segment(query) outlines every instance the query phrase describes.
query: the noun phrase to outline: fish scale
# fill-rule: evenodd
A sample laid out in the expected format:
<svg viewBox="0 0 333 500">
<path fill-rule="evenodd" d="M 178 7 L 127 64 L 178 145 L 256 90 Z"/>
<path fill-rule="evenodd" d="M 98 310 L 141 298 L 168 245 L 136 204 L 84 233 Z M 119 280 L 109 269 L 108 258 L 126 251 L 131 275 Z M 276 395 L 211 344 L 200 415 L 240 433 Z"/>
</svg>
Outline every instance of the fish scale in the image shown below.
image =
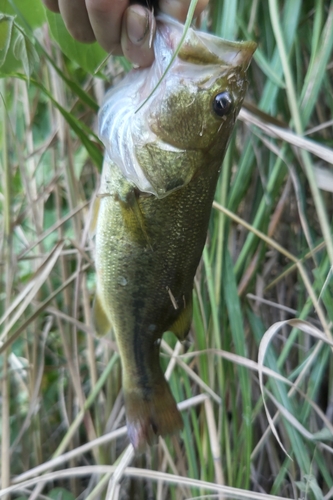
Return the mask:
<svg viewBox="0 0 333 500">
<path fill-rule="evenodd" d="M 246 70 L 256 46 L 251 42 L 228 42 L 209 35 L 189 30 L 184 46 L 165 78 L 151 98 L 141 107 L 168 64 L 182 35 L 182 24 L 164 18 L 158 21 L 155 45 L 155 62 L 149 70 L 135 70 L 126 77 L 123 83 L 108 93 L 100 113 L 101 136 L 107 149 L 103 167 L 96 235 L 96 262 L 97 286 L 94 313 L 96 330 L 102 334 L 114 328 L 122 363 L 123 387 L 129 438 L 135 448 L 141 451 L 158 436 L 174 433 L 182 429 L 182 419 L 160 366 L 159 359 L 160 340 L 165 331 L 172 331 L 181 341 L 185 338 L 191 326 L 193 281 L 205 242 L 213 198 L 221 165 L 246 89 Z M 118 119 L 117 110 L 129 119 L 128 123 Z M 121 108 L 121 97 L 127 110 Z M 140 108 L 137 113 L 131 111 Z"/>
</svg>

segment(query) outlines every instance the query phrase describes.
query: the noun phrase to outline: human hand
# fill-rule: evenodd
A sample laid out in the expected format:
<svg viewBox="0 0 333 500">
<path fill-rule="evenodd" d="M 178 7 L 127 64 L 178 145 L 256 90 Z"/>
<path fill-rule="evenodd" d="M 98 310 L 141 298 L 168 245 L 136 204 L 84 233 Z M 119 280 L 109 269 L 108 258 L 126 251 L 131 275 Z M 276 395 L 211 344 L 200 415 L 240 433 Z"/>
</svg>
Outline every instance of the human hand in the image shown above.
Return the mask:
<svg viewBox="0 0 333 500">
<path fill-rule="evenodd" d="M 68 30 L 75 39 L 86 44 L 96 41 L 107 51 L 115 55 L 125 55 L 134 65 L 144 67 L 151 65 L 154 59 L 154 53 L 151 41 L 155 33 L 155 20 L 153 12 L 138 4 L 130 5 L 129 0 L 43 0 L 44 4 L 53 12 L 60 12 Z M 184 23 L 191 0 L 159 0 L 159 11 L 169 15 Z M 199 15 L 207 5 L 208 0 L 198 0 L 194 16 Z"/>
</svg>

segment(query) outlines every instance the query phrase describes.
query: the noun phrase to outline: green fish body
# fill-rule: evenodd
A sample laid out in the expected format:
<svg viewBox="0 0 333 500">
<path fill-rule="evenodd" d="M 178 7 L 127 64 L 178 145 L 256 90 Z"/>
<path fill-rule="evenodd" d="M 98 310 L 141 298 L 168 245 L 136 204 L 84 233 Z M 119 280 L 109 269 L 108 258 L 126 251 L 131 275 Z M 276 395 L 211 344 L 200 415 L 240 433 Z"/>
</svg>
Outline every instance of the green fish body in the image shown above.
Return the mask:
<svg viewBox="0 0 333 500">
<path fill-rule="evenodd" d="M 182 419 L 159 364 L 159 345 L 164 331 L 172 331 L 181 341 L 185 338 L 191 326 L 193 280 L 204 246 L 215 189 L 223 157 L 246 91 L 246 71 L 256 46 L 251 42 L 228 42 L 209 35 L 190 30 L 173 65 L 153 95 L 144 103 L 160 79 L 176 48 L 182 34 L 182 25 L 170 20 L 163 19 L 158 21 L 155 50 L 156 61 L 150 69 L 133 70 L 120 85 L 107 94 L 100 113 L 100 133 L 106 147 L 100 192 L 100 203 L 96 231 L 96 259 L 97 287 L 94 311 L 96 330 L 104 334 L 113 326 L 122 362 L 123 386 L 129 438 L 135 448 L 141 450 L 157 436 L 174 433 L 182 428 Z"/>
</svg>

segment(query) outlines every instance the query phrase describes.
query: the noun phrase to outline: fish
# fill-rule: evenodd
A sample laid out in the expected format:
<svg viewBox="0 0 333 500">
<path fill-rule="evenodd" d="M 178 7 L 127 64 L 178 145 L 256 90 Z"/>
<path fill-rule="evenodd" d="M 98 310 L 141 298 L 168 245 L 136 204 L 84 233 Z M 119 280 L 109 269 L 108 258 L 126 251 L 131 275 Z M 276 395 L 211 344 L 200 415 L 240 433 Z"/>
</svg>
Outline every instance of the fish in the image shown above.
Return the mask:
<svg viewBox="0 0 333 500">
<path fill-rule="evenodd" d="M 190 28 L 176 56 L 175 52 L 181 40 L 184 26 L 171 18 L 158 15 L 154 44 L 155 60 L 151 68 L 135 68 L 117 85 L 107 92 L 99 113 L 99 134 L 106 148 L 101 178 L 95 243 L 96 293 L 93 308 L 93 315 L 96 332 L 103 335 L 114 329 L 122 365 L 122 383 L 126 413 L 128 436 L 135 450 L 142 452 L 159 437 L 177 433 L 183 428 L 183 421 L 159 362 L 160 343 L 164 332 L 171 330 L 181 342 L 185 339 L 191 327 L 193 281 L 205 243 L 213 199 L 223 158 L 247 89 L 246 73 L 256 46 L 254 42 L 231 42 Z"/>
</svg>

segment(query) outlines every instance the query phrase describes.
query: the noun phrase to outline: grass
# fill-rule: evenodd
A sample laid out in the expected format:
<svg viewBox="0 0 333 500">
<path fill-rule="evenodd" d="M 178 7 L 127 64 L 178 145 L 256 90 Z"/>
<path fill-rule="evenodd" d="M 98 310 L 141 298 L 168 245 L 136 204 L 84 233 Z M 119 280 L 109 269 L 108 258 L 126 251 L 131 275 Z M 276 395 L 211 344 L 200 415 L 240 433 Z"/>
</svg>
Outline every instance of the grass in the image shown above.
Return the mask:
<svg viewBox="0 0 333 500">
<path fill-rule="evenodd" d="M 68 40 L 56 18 L 49 14 L 50 28 L 63 40 L 64 54 L 50 36 L 37 0 L 29 10 L 21 0 L 0 3 L 0 10 L 17 18 L 0 18 L 1 118 L 0 122 L 1 286 L 0 318 L 1 428 L 1 498 L 26 498 L 191 499 L 269 499 L 284 498 L 320 500 L 333 498 L 333 365 L 332 361 L 333 275 L 333 177 L 332 90 L 333 2 L 290 0 L 213 2 L 202 23 L 224 38 L 256 40 L 259 46 L 249 72 L 249 92 L 228 151 L 217 188 L 205 250 L 195 279 L 193 324 L 188 340 L 181 346 L 170 333 L 163 338 L 161 361 L 173 392 L 182 409 L 185 427 L 181 435 L 162 440 L 145 455 L 135 457 L 127 442 L 121 390 L 120 364 L 114 337 L 96 338 L 90 314 L 95 284 L 92 241 L 89 237 L 91 202 L 98 187 L 103 152 L 95 134 L 96 111 L 104 90 L 129 67 L 121 58 L 104 61 L 105 54 L 95 46 L 85 47 Z M 13 47 L 21 32 L 25 38 L 19 42 L 22 65 L 13 56 Z"/>
</svg>

